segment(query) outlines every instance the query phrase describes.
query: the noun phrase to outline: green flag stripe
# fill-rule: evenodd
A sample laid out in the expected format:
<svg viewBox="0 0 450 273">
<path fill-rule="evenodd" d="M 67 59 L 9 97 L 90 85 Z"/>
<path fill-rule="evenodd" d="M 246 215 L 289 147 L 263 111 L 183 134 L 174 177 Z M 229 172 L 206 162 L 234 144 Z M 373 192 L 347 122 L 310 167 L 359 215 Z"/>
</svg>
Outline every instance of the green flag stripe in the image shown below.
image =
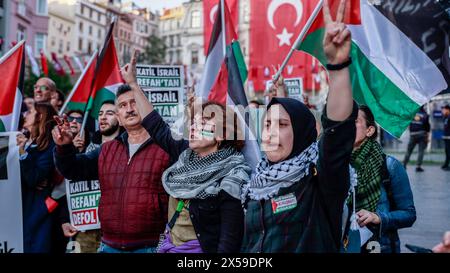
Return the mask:
<svg viewBox="0 0 450 273">
<path fill-rule="evenodd" d="M 4 125 L 2 120 L 0 118 L 0 132 L 6 132 L 6 129 Z"/>
<path fill-rule="evenodd" d="M 352 45 L 351 55 L 354 61 L 350 68 L 350 72 L 354 97 L 357 102 L 369 106 L 380 126 L 396 137 L 400 137 L 406 129 L 414 117 L 420 106 L 410 98 L 376 67 L 375 67 L 354 42 Z"/>
<path fill-rule="evenodd" d="M 76 110 L 85 111 L 85 110 L 90 108 L 89 112 L 91 117 L 95 119 L 99 118 L 98 117 L 98 113 L 104 101 L 111 100 L 115 101 L 115 95 L 110 90 L 106 88 L 103 88 L 97 92 L 96 97 L 94 100 L 90 99 L 89 102 L 92 104 L 87 106 L 86 108 L 86 103 L 76 102 L 69 102 L 67 108 L 69 110 Z"/>
<path fill-rule="evenodd" d="M 240 45 L 238 41 L 234 41 L 232 44 L 232 47 L 233 51 L 238 67 L 240 76 L 243 84 L 245 83 L 247 79 L 248 73 L 244 58 L 241 50 Z"/>
<path fill-rule="evenodd" d="M 353 41 L 351 55 L 353 63 L 350 67 L 350 72 L 352 84 L 353 98 L 360 104 L 368 105 L 374 114 L 376 120 L 381 127 L 396 137 L 400 137 L 406 129 L 420 106 L 411 99 L 374 65 L 370 61 Z M 325 66 L 326 60 L 322 45 L 324 30 L 323 28 L 308 35 L 300 46 L 300 49 L 314 56 Z"/>
</svg>

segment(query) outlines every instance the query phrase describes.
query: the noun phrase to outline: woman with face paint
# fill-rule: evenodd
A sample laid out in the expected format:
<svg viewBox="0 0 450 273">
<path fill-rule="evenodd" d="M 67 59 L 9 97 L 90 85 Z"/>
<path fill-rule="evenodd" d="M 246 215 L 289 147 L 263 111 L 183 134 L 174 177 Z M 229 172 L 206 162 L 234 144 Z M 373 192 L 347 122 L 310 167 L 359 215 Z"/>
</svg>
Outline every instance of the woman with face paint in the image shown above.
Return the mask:
<svg viewBox="0 0 450 273">
<path fill-rule="evenodd" d="M 352 98 L 349 70 L 347 66 L 351 63 L 349 56 L 351 39 L 349 31 L 342 22 L 345 10 L 345 1 L 341 1 L 336 21 L 332 21 L 327 1 L 324 1 L 323 9 L 326 26 L 325 38 L 323 44 L 328 63 L 330 84 L 326 107 L 322 117 L 324 130 L 320 140 L 316 142 L 317 135 L 315 118 L 305 105 L 296 100 L 287 98 L 273 98 L 269 104 L 265 119 L 262 137 L 262 146 L 267 156 L 260 161 L 250 182 L 244 190 L 245 197 L 245 229 L 242 252 L 260 253 L 291 252 L 338 252 L 341 244 L 342 217 L 344 205 L 349 189 L 349 163 L 355 137 L 355 121 L 357 114 L 357 107 Z"/>
<path fill-rule="evenodd" d="M 214 102 L 195 104 L 191 112 L 191 123 L 188 140 L 174 138 L 169 128 L 141 90 L 136 80 L 136 53 L 134 53 L 130 64 L 126 65 L 122 70 L 123 77 L 133 90 L 139 112 L 144 118 L 142 124 L 156 143 L 169 154 L 171 161 L 175 163 L 163 173 L 161 180 L 166 191 L 169 195 L 168 222 L 164 236 L 161 240 L 158 253 L 234 253 L 239 251 L 242 241 L 243 234 L 244 216 L 241 204 L 241 200 L 243 185 L 249 182 L 251 169 L 247 164 L 241 151 L 245 142 L 238 137 L 237 115 L 222 105 Z"/>
</svg>

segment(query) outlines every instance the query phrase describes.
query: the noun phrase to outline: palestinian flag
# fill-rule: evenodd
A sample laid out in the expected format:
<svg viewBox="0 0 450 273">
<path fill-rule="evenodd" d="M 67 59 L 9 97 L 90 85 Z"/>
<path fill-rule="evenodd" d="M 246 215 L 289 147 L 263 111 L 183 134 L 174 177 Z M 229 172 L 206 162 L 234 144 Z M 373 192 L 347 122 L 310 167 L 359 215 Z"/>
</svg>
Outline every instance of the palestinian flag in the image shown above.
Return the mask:
<svg viewBox="0 0 450 273">
<path fill-rule="evenodd" d="M 86 111 L 90 113 L 90 116 L 96 119 L 99 111 L 103 102 L 109 100 L 114 100 L 115 98 L 118 87 L 124 83 L 120 72 L 120 68 L 116 52 L 114 41 L 113 32 L 115 21 L 113 21 L 110 26 L 103 48 L 98 58 L 98 59 L 95 71 L 95 76 L 91 91 L 91 94 L 89 98 L 89 102 L 87 106 Z"/>
<path fill-rule="evenodd" d="M 113 22 L 107 35 L 105 44 L 99 57 L 96 52 L 91 58 L 85 68 L 77 83 L 66 101 L 67 109 L 72 110 L 77 109 L 89 114 L 92 118 L 97 119 L 99 111 L 103 102 L 109 100 L 115 100 L 115 95 L 118 87 L 123 84 L 113 38 L 112 34 L 112 30 L 114 26 L 114 22 Z M 65 107 L 61 108 L 63 112 Z"/>
<path fill-rule="evenodd" d="M 97 51 L 95 51 L 88 63 L 87 66 L 83 69 L 82 73 L 73 88 L 66 100 L 66 101 L 60 111 L 59 116 L 67 109 L 72 110 L 79 110 L 84 112 L 87 106 L 87 102 L 88 102 L 91 91 L 93 80 L 94 82 L 95 71 L 98 55 Z"/>
<path fill-rule="evenodd" d="M 0 90 L 0 132 L 13 131 L 17 131 L 21 113 L 22 99 L 22 92 L 24 84 L 25 53 L 25 42 L 23 41 L 17 44 L 0 59 L 0 75 L 2 75 Z"/>
<path fill-rule="evenodd" d="M 196 94 L 199 97 L 220 103 L 231 107 L 247 107 L 248 103 L 243 86 L 244 83 L 247 78 L 247 70 L 237 37 L 228 7 L 226 3 L 222 6 L 225 1 L 220 1 L 216 18 L 214 24 L 203 76 Z M 253 170 L 260 158 L 260 151 L 254 133 L 249 129 L 248 114 L 234 108 L 242 126 L 241 130 L 245 133 L 245 146 L 243 152 L 250 166 Z"/>
<path fill-rule="evenodd" d="M 447 88 L 450 82 L 448 44 L 446 45 L 444 28 L 439 27 L 448 24 L 448 19 L 439 5 L 433 1 L 405 1 L 347 0 L 346 16 L 344 20 L 352 34 L 352 44 L 351 55 L 353 63 L 350 67 L 350 71 L 354 98 L 358 103 L 368 105 L 373 112 L 380 126 L 394 136 L 400 137 L 414 117 L 420 106 L 428 102 L 431 98 Z M 323 52 L 324 22 L 322 12 L 319 12 L 313 23 L 304 39 L 298 48 L 316 57 L 322 64 L 326 65 L 326 59 Z M 332 15 L 336 15 L 340 0 L 329 0 Z M 316 2 L 322 5 L 322 1 L 310 1 L 310 5 L 314 7 Z"/>
</svg>

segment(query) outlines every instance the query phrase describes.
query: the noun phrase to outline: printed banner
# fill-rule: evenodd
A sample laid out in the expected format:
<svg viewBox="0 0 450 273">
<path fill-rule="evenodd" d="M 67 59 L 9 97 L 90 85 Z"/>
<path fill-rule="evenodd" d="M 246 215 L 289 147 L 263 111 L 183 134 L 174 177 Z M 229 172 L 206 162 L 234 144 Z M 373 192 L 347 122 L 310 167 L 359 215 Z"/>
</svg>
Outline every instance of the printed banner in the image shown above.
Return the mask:
<svg viewBox="0 0 450 273">
<path fill-rule="evenodd" d="M 91 181 L 72 181 L 65 179 L 66 187 L 67 199 L 71 222 L 71 225 L 82 231 L 96 229 L 100 229 L 100 223 L 98 215 L 98 207 L 101 193 L 99 181 L 95 180 Z"/>
<path fill-rule="evenodd" d="M 23 253 L 23 233 L 22 210 L 21 183 L 19 157 L 18 147 L 16 144 L 16 132 L 9 132 L 7 133 L 0 133 L 0 253 Z"/>
<path fill-rule="evenodd" d="M 138 64 L 137 67 L 137 81 L 141 88 L 146 92 L 149 99 L 156 110 L 171 127 L 175 122 L 177 120 L 183 116 L 184 100 L 184 70 L 183 66 L 146 65 Z"/>
</svg>

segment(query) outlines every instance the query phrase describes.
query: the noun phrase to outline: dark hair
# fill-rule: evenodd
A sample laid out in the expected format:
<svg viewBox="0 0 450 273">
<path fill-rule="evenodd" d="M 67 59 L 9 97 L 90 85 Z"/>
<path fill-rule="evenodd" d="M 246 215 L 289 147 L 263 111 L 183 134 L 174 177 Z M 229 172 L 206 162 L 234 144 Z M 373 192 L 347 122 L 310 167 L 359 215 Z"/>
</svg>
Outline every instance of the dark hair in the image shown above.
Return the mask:
<svg viewBox="0 0 450 273">
<path fill-rule="evenodd" d="M 117 98 L 123 94 L 128 92 L 132 90 L 130 86 L 128 84 L 124 84 L 119 86 L 116 94 L 116 98 Z"/>
<path fill-rule="evenodd" d="M 219 136 L 224 139 L 218 148 L 221 149 L 229 147 L 232 147 L 238 151 L 242 150 L 245 144 L 245 142 L 241 136 L 242 136 L 239 124 L 239 120 L 236 113 L 233 109 L 227 107 L 220 103 L 212 101 L 209 101 L 202 104 L 200 109 L 194 109 L 194 107 L 191 107 L 191 123 L 195 115 L 194 110 L 201 111 L 203 117 L 206 108 L 212 106 L 219 107 L 221 111 L 222 115 L 218 117 L 214 116 L 216 112 L 212 112 L 210 117 L 206 117 L 204 118 L 209 119 L 216 118 L 216 123 L 222 123 L 223 132 L 223 136 Z M 232 112 L 233 119 L 227 119 L 227 112 L 231 114 Z"/>
<path fill-rule="evenodd" d="M 78 113 L 79 114 L 83 117 L 84 115 L 83 111 L 79 110 L 71 110 L 67 112 L 66 115 L 69 116 L 74 113 Z"/>
<path fill-rule="evenodd" d="M 103 101 L 101 105 L 102 106 L 106 104 L 114 105 L 115 107 L 115 102 L 112 100 L 105 100 L 107 101 Z"/>
<path fill-rule="evenodd" d="M 373 114 L 369 107 L 365 105 L 360 105 L 359 108 L 364 114 L 364 118 L 366 122 L 366 126 L 368 127 L 373 126 L 375 131 L 373 132 L 375 133 L 368 138 L 373 140 L 377 138 L 378 133 L 377 126 L 375 122 L 375 119 Z"/>
<path fill-rule="evenodd" d="M 58 96 L 58 100 L 63 102 L 65 101 L 65 97 L 64 93 L 60 90 L 57 89 L 55 92 L 56 92 Z"/>
<path fill-rule="evenodd" d="M 49 103 L 35 103 L 35 109 L 37 113 L 35 121 L 36 125 L 33 131 L 31 134 L 35 139 L 36 144 L 39 151 L 43 151 L 43 150 L 47 149 L 49 144 L 52 139 L 52 135 L 51 132 L 56 123 L 53 118 L 57 114 L 53 106 Z"/>
</svg>

